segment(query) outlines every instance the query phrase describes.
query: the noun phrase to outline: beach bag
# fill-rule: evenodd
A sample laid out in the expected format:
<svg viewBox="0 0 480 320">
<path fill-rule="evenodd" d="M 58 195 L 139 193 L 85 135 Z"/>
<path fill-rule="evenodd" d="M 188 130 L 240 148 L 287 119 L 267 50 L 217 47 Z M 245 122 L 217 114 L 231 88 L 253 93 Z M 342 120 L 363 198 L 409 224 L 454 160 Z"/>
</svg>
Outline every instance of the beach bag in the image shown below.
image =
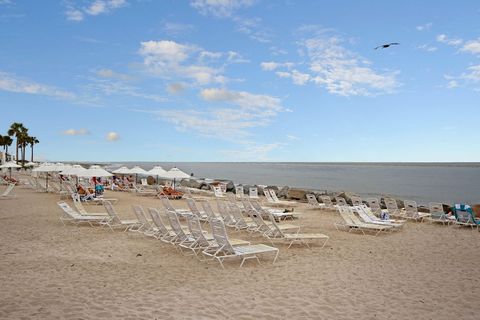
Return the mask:
<svg viewBox="0 0 480 320">
<path fill-rule="evenodd" d="M 388 212 L 381 212 L 380 216 L 381 220 L 389 220 L 389 216 Z"/>
</svg>

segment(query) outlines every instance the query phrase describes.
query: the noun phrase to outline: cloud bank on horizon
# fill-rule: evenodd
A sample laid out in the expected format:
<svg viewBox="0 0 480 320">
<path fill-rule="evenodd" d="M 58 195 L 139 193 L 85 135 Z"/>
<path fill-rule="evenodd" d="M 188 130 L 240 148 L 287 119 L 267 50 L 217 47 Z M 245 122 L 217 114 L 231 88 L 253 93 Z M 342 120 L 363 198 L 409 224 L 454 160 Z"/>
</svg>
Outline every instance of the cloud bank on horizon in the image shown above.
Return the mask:
<svg viewBox="0 0 480 320">
<path fill-rule="evenodd" d="M 477 106 L 480 92 L 480 33 L 473 27 L 480 17 L 480 6 L 473 0 L 458 4 L 429 1 L 419 4 L 384 3 L 378 0 L 364 5 L 351 0 L 348 6 L 314 1 L 204 0 L 161 2 L 130 0 L 70 0 L 42 3 L 28 3 L 12 0 L 0 0 L 0 34 L 4 40 L 0 45 L 0 104 L 4 106 L 0 123 L 5 131 L 11 122 L 24 122 L 43 138 L 37 149 L 48 159 L 112 161 L 138 160 L 151 161 L 476 161 L 480 159 L 479 142 L 465 128 L 474 127 L 480 112 Z M 378 50 L 372 49 L 388 42 L 400 42 L 399 46 Z M 454 24 L 448 17 L 461 14 L 460 25 Z M 399 13 L 384 19 L 385 11 Z"/>
</svg>

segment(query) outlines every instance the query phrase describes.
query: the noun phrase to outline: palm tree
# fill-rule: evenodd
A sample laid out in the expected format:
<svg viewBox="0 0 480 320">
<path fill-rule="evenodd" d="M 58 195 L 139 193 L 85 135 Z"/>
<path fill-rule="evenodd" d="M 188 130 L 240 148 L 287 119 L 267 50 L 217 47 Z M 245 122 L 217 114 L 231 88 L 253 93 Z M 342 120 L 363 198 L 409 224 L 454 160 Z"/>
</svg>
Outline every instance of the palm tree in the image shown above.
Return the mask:
<svg viewBox="0 0 480 320">
<path fill-rule="evenodd" d="M 2 137 L 3 141 L 3 144 L 2 144 L 6 154 L 8 154 L 8 148 L 13 143 L 13 139 L 10 136 L 6 135 L 8 136 L 4 136 Z"/>
<path fill-rule="evenodd" d="M 39 143 L 39 140 L 35 137 L 31 136 L 33 137 L 29 137 L 29 139 L 28 143 L 30 144 L 31 148 L 31 162 L 35 161 L 34 160 L 34 156 L 33 158 L 34 152 L 33 153 L 34 145 Z"/>
<path fill-rule="evenodd" d="M 19 123 L 13 122 L 15 123 L 11 124 L 10 128 L 8 131 L 8 135 L 11 136 L 15 136 L 16 138 L 16 162 L 18 165 L 18 157 L 19 141 L 19 137 L 28 132 L 28 129 L 24 127 L 25 126 L 21 123 Z"/>
<path fill-rule="evenodd" d="M 19 147 L 21 150 L 21 156 L 22 166 L 25 162 L 26 152 L 26 147 L 29 142 L 30 138 L 30 137 L 28 134 L 28 128 L 26 131 L 22 131 L 17 135 L 17 139 L 19 146 Z"/>
</svg>

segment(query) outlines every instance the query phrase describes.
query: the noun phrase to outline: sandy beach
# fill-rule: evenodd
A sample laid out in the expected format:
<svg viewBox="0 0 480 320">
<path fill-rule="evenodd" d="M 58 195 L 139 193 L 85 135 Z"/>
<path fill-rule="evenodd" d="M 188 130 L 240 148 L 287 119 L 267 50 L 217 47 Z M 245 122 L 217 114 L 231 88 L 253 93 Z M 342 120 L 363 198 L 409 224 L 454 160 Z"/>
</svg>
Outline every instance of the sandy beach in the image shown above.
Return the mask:
<svg viewBox="0 0 480 320">
<path fill-rule="evenodd" d="M 201 262 L 190 256 L 182 255 L 171 246 L 133 232 L 114 232 L 92 227 L 63 226 L 59 220 L 58 195 L 39 193 L 25 187 L 17 187 L 17 199 L 0 201 L 0 265 L 1 289 L 0 319 L 285 319 L 353 319 L 453 319 L 477 319 L 476 298 L 480 293 L 480 281 L 478 277 L 480 233 L 467 229 L 409 222 L 401 232 L 375 237 L 337 231 L 332 223 L 338 220 L 337 212 L 306 209 L 303 205 L 298 208 L 304 215 L 294 223 L 301 225 L 304 232 L 323 232 L 331 237 L 325 248 L 287 247 L 279 244 L 280 254 L 276 264 L 262 259 L 262 266 L 249 261 L 241 270 L 235 260 L 224 271 L 215 262 Z M 119 192 L 107 192 L 106 196 L 118 198 L 117 211 L 125 218 L 133 218 L 131 204 L 160 207 L 160 200 Z M 265 244 L 265 239 L 229 230 L 230 236 Z M 92 212 L 104 211 L 103 206 L 86 206 Z M 176 208 L 185 207 L 185 200 L 173 201 Z"/>
</svg>

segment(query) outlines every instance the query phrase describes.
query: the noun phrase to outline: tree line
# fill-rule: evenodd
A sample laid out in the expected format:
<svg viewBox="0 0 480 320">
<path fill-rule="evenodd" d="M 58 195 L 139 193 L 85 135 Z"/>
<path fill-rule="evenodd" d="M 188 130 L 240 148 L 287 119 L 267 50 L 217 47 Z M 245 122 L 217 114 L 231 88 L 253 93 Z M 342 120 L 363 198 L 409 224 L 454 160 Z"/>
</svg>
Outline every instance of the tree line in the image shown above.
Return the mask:
<svg viewBox="0 0 480 320">
<path fill-rule="evenodd" d="M 0 148 L 1 146 L 8 156 L 8 149 L 12 144 L 15 138 L 16 157 L 15 157 L 17 165 L 20 161 L 24 165 L 26 161 L 26 150 L 29 145 L 31 149 L 31 160 L 29 161 L 34 161 L 34 151 L 34 146 L 40 142 L 37 137 L 30 136 L 28 132 L 29 129 L 27 128 L 21 123 L 13 122 L 7 132 L 7 135 L 0 135 Z M 19 158 L 19 152 L 21 156 Z"/>
</svg>

